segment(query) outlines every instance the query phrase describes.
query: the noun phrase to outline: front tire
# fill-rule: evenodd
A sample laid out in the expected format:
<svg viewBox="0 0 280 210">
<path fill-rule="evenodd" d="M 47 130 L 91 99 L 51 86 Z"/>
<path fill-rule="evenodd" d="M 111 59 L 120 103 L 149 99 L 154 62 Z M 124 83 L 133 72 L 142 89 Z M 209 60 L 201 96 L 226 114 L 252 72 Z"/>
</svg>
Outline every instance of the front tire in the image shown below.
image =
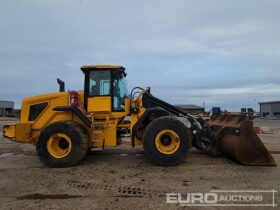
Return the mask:
<svg viewBox="0 0 280 210">
<path fill-rule="evenodd" d="M 74 165 L 80 161 L 85 157 L 88 150 L 88 138 L 86 133 L 79 124 L 71 121 L 62 121 L 51 124 L 42 131 L 40 135 L 37 143 L 36 148 L 40 161 L 46 165 L 50 167 L 68 167 Z"/>
<path fill-rule="evenodd" d="M 185 125 L 175 118 L 169 117 L 160 117 L 151 122 L 146 128 L 144 132 L 143 139 L 143 145 L 146 156 L 151 162 L 157 165 L 166 166 L 177 165 L 181 162 L 190 146 L 191 141 L 190 134 L 188 130 Z"/>
</svg>

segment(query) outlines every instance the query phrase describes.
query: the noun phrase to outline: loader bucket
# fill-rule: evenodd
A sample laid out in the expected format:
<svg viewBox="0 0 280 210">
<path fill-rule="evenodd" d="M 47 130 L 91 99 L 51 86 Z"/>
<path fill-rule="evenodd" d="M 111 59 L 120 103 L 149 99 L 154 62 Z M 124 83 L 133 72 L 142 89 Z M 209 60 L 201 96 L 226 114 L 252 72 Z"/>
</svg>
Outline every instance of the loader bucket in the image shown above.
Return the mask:
<svg viewBox="0 0 280 210">
<path fill-rule="evenodd" d="M 208 126 L 207 131 L 212 133 L 206 135 L 211 137 L 212 140 L 208 143 L 207 147 L 211 148 L 211 151 L 213 151 L 213 144 L 216 150 L 225 155 L 232 158 L 245 165 L 264 166 L 275 166 L 276 164 L 274 159 L 265 147 L 262 142 L 253 130 L 253 122 L 247 119 L 246 116 L 238 115 L 225 114 L 213 118 L 207 122 L 208 123 L 204 126 Z M 200 147 L 205 151 L 210 150 L 204 147 Z M 214 138 L 217 142 L 212 143 Z"/>
</svg>

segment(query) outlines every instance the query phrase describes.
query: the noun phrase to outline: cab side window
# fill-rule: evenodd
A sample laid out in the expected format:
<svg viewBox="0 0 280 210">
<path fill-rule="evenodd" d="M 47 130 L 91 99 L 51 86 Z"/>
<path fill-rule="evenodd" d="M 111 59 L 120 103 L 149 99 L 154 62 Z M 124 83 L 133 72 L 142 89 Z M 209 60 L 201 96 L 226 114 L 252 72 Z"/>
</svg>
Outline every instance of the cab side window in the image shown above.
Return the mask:
<svg viewBox="0 0 280 210">
<path fill-rule="evenodd" d="M 127 90 L 126 87 L 126 81 L 122 73 L 117 72 L 113 72 L 113 110 L 116 111 L 125 111 L 125 98 L 129 97 L 128 96 Z"/>
<path fill-rule="evenodd" d="M 89 96 L 110 96 L 111 94 L 111 90 L 110 83 L 111 85 L 110 71 L 92 71 L 91 73 L 90 71 L 89 88 Z"/>
</svg>

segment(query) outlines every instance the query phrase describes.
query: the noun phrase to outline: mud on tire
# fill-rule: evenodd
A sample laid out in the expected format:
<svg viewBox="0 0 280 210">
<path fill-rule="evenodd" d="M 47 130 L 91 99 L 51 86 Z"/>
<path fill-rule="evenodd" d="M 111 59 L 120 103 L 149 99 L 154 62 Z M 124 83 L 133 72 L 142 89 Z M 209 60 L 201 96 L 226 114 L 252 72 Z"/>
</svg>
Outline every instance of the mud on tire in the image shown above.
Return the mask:
<svg viewBox="0 0 280 210">
<path fill-rule="evenodd" d="M 37 153 L 41 162 L 50 167 L 68 167 L 78 163 L 80 161 L 85 157 L 88 150 L 88 138 L 86 133 L 84 129 L 78 124 L 74 122 L 70 121 L 61 121 L 52 124 L 45 128 L 41 133 L 38 140 L 36 147 Z M 48 142 L 52 136 L 57 134 L 61 134 L 60 135 L 68 137 L 68 141 L 70 141 L 71 147 L 69 151 L 65 157 L 56 157 L 50 153 L 49 149 Z"/>
<path fill-rule="evenodd" d="M 175 118 L 169 117 L 160 117 L 151 122 L 146 128 L 144 132 L 143 139 L 143 145 L 146 156 L 151 162 L 157 165 L 163 166 L 167 166 L 176 165 L 180 163 L 184 157 L 187 151 L 191 146 L 191 135 L 185 125 Z M 180 140 L 180 144 L 173 154 L 164 154 L 160 151 L 156 145 L 156 139 L 158 134 L 164 130 L 170 130 L 176 133 Z"/>
</svg>

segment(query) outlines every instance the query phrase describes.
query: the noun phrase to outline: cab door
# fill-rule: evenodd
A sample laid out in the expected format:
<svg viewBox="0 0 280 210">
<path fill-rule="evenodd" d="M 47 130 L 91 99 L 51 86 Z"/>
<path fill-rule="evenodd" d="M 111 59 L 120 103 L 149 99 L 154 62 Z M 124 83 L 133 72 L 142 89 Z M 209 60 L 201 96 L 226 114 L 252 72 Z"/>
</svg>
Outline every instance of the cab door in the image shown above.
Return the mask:
<svg viewBox="0 0 280 210">
<path fill-rule="evenodd" d="M 109 70 L 93 70 L 88 72 L 87 71 L 85 89 L 86 93 L 85 102 L 86 108 L 88 112 L 101 113 L 107 113 L 112 111 L 112 100 L 111 93 L 112 89 L 111 84 L 111 71 Z"/>
</svg>

